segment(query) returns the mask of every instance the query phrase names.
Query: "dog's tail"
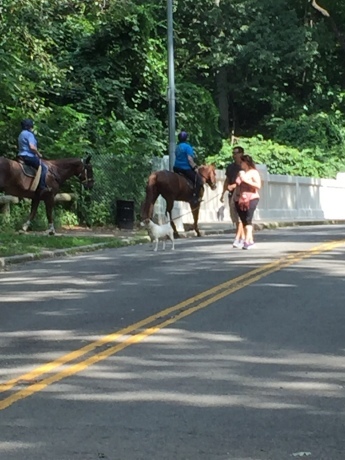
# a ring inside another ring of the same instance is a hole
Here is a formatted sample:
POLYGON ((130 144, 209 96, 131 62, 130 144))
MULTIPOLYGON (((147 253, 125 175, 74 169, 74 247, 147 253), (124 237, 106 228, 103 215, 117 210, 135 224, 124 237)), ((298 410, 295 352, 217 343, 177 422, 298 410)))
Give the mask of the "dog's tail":
POLYGON ((141 219, 143 220, 152 218, 153 211, 153 207, 159 195, 157 184, 157 173, 153 172, 149 177, 147 183, 145 200, 142 206, 141 219))

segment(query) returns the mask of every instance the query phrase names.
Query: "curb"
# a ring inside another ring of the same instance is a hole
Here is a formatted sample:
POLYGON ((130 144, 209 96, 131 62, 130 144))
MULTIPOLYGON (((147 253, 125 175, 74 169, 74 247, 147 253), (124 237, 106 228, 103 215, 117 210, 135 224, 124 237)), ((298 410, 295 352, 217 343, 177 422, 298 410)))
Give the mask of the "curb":
POLYGON ((7 265, 16 263, 32 261, 44 259, 53 258, 57 256, 62 256, 67 255, 74 252, 85 252, 98 249, 107 244, 108 243, 99 243, 97 244, 89 245, 66 249, 60 249, 51 251, 45 250, 39 253, 29 253, 21 255, 10 256, 6 257, 0 257, 0 268, 5 268, 7 265))
POLYGON ((309 221, 282 221, 262 223, 257 223, 253 225, 255 230, 271 229, 289 227, 309 226, 326 225, 345 225, 345 220, 311 220, 309 221))
MULTIPOLYGON (((65 249, 49 250, 45 250, 37 254, 33 253, 4 257, 0 257, 0 269, 5 269, 8 265, 25 262, 40 260, 73 254, 93 251, 107 246, 108 243, 104 242, 105 243, 97 243, 90 245, 83 246, 65 249)), ((308 226, 317 225, 340 225, 345 224, 345 220, 311 220, 309 221, 290 221, 278 222, 257 223, 253 225, 254 230, 258 231, 266 229, 272 229, 288 227, 308 226)), ((119 237, 124 247, 130 245, 150 242, 150 238, 147 236, 142 236, 138 237, 134 236, 130 236, 126 237, 119 237)), ((201 235, 205 236, 235 233, 229 221, 229 228, 217 230, 216 229, 204 230, 200 230, 201 235)), ((193 229, 180 233, 180 238, 189 238, 195 236, 193 229)))
MULTIPOLYGON (((108 243, 104 242, 102 243, 96 243, 94 244, 65 249, 49 250, 45 250, 39 253, 30 253, 19 255, 4 257, 0 257, 0 269, 4 269, 8 266, 14 264, 46 259, 50 258, 54 258, 60 256, 64 256, 79 253, 84 253, 93 251, 99 249, 103 247, 107 247, 108 243)), ((136 244, 145 243, 150 241, 149 237, 142 236, 138 238, 134 237, 125 237, 119 238, 123 244, 122 248, 123 247, 128 246, 132 244, 136 244)))

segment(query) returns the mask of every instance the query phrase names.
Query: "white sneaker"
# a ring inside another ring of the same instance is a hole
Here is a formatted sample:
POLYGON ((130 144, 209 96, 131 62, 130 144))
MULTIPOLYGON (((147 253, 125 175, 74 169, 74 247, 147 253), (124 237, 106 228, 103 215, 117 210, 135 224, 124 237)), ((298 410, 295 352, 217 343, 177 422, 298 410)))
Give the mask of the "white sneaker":
POLYGON ((242 249, 243 247, 244 242, 243 240, 239 240, 235 239, 233 243, 233 248, 235 248, 242 249))
POLYGON ((249 250, 254 248, 255 246, 254 242, 252 243, 247 243, 245 242, 242 247, 243 250, 249 250))

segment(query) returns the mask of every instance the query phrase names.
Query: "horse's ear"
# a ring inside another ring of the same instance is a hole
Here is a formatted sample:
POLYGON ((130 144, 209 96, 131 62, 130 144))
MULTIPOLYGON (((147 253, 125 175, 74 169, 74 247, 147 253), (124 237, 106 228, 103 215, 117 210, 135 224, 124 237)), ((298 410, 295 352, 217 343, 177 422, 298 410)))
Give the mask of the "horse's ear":
POLYGON ((91 155, 88 155, 86 159, 84 161, 85 164, 89 164, 91 160, 91 155))

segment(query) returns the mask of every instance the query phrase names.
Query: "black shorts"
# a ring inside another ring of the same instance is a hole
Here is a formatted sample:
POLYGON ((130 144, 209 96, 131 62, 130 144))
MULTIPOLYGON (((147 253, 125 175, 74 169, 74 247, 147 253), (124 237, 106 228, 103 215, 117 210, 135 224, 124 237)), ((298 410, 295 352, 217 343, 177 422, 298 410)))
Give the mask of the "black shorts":
POLYGON ((255 199, 251 200, 249 204, 249 209, 245 211, 243 211, 239 208, 238 203, 237 201, 236 203, 236 208, 241 221, 244 226, 248 225, 252 225, 253 216, 259 202, 259 197, 255 199))

